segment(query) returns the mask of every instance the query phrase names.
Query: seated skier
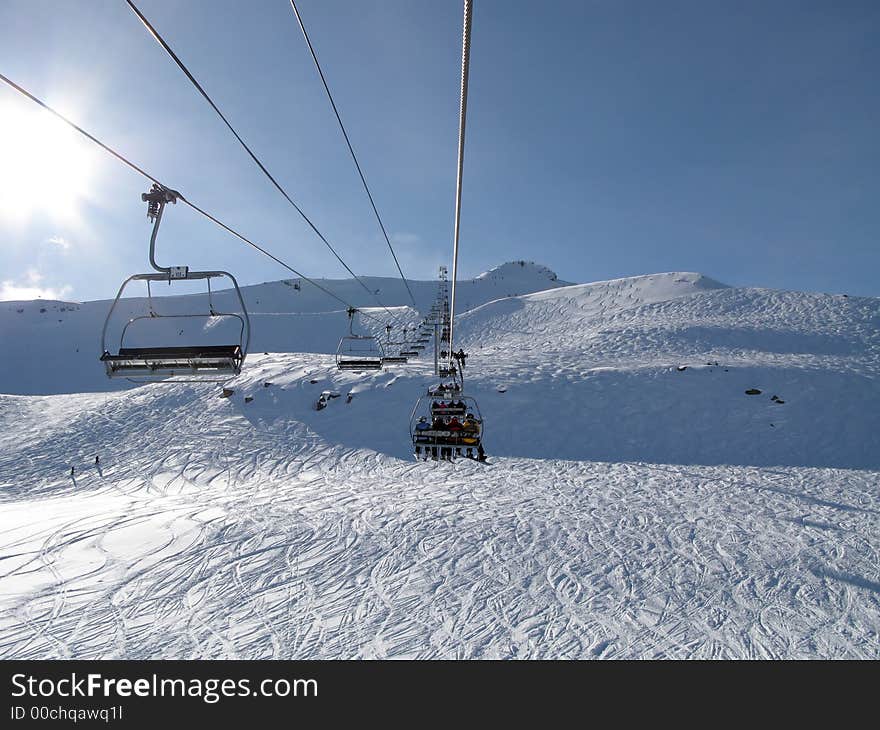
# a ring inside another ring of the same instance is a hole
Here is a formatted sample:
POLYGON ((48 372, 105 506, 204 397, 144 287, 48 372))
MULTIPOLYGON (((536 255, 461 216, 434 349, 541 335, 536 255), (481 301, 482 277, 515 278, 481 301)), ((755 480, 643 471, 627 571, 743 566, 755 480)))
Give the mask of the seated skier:
POLYGON ((472 413, 467 413, 463 422, 462 423, 462 432, 468 434, 474 435, 479 433, 479 423, 472 413))

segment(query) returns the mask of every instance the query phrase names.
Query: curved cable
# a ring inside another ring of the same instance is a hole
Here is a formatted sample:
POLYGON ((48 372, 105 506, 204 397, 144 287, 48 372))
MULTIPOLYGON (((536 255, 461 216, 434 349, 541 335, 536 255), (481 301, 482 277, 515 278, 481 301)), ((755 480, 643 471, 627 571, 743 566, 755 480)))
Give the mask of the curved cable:
POLYGON ((332 245, 300 207, 295 202, 274 177, 233 127, 226 117, 170 46, 131 0, 125 0, 127 4, 151 35, 167 53, 224 123, 253 161, 331 252, 346 270, 383 309, 397 322, 395 315, 381 302, 377 296, 346 263, 332 245))
MULTIPOLYGON (((163 187, 167 187, 158 179, 94 136, 50 106, 4 75, 0 72, 0 80, 62 121, 110 154, 128 167, 154 183, 163 187)), ((311 284, 348 308, 353 306, 328 289, 297 270, 264 248, 249 239, 188 199, 178 192, 179 200, 218 226, 304 280, 311 284)), ((377 317, 362 312, 363 316, 379 321, 377 317)))
POLYGON ((404 274, 374 200, 344 125, 316 54, 296 4, 294 0, 289 0, 311 55, 347 146, 364 188, 381 231, 414 307, 417 309, 416 302, 409 284, 404 274))

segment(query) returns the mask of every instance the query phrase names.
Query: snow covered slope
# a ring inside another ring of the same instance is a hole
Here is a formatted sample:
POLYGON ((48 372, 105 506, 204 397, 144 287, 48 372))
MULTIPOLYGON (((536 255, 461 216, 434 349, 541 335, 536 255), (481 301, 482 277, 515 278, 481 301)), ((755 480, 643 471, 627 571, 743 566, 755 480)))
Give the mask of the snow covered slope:
MULTIPOLYGON (((0 393, 45 394, 116 390, 132 386, 125 380, 109 381, 97 360, 101 353, 100 335, 112 301, 106 300, 78 303, 39 300, 30 302, 0 302, 0 339, 5 351, 0 363, 0 393)), ((242 287, 242 293, 251 316, 253 352, 302 352, 335 353, 340 338, 348 329, 345 307, 306 281, 293 279, 242 287)), ((320 285, 379 319, 359 319, 358 325, 384 338, 384 324, 393 317, 377 305, 373 291, 401 324, 420 320, 401 281, 393 278, 361 277, 364 286, 354 280, 316 280, 320 285)), ((464 310, 503 297, 539 291, 564 285, 548 268, 526 261, 501 265, 471 280, 459 281, 458 296, 464 310)), ((185 321, 163 320, 141 323, 132 329, 133 345, 196 341, 206 344, 205 331, 210 326, 206 318, 185 321)), ((108 331, 108 344, 117 349, 123 324, 131 317, 147 314, 145 291, 133 287, 121 304, 108 331)), ((207 312, 207 299, 204 295, 164 296, 163 285, 153 287, 157 311, 166 315, 187 312, 207 312)), ((427 312, 437 294, 437 283, 432 281, 409 282, 420 312, 427 312)), ((214 292, 213 303, 219 311, 237 311, 237 303, 231 291, 214 292)), ((218 343, 226 336, 238 341, 238 334, 230 329, 211 333, 218 343)))
POLYGON ((491 432, 493 449, 505 454, 543 458, 656 461, 678 463, 825 466, 880 469, 880 303, 878 299, 726 287, 698 274, 671 273, 574 286, 488 304, 463 316, 458 333, 471 356, 472 391, 503 410, 491 432), (496 392, 497 386, 508 387, 503 397, 496 392))
POLYGON ((405 431, 413 403, 432 379, 427 362, 367 375, 337 372, 325 353, 256 352, 226 399, 215 385, 153 385, 125 391, 0 397, 0 657, 419 657, 423 658, 828 657, 880 658, 880 300, 726 287, 697 274, 673 273, 558 288, 514 298, 486 298, 462 317, 459 331, 469 352, 467 388, 481 403, 491 464, 413 462, 405 431), (319 412, 312 407, 324 389, 341 393, 319 412))

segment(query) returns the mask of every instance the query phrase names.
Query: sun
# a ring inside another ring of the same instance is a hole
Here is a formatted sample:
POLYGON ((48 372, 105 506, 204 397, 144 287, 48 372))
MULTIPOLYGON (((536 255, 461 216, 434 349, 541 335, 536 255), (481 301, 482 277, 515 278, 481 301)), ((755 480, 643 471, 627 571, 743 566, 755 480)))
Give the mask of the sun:
POLYGON ((88 196, 93 165, 91 156, 77 132, 45 110, 28 108, 21 103, 1 102, 0 107, 0 222, 24 224, 37 217, 44 217, 55 223, 67 224, 79 222, 82 201, 88 196))

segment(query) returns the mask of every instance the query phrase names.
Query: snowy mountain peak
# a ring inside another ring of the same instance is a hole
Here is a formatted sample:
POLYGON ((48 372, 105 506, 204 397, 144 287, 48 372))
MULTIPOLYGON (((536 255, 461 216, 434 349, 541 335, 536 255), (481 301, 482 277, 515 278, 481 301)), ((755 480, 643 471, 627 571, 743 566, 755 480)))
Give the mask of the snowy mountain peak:
POLYGON ((730 288, 729 286, 697 272, 662 272, 664 273, 649 274, 592 282, 581 286, 587 287, 613 289, 631 289, 650 294, 655 299, 682 295, 688 293, 699 291, 730 288))
POLYGON ((593 289, 598 289, 616 292, 628 291, 634 295, 638 294, 642 302, 653 301, 662 301, 694 293, 720 289, 729 289, 729 286, 697 272, 665 272, 656 274, 642 275, 602 281, 582 285, 586 290, 593 289))
POLYGON ((628 277, 595 283, 629 283, 641 285, 648 285, 658 283, 668 283, 696 289, 716 289, 729 288, 729 285, 717 281, 698 272, 666 272, 628 277))
POLYGON ((548 281, 564 284, 566 282, 560 282, 556 273, 547 267, 532 261, 519 260, 504 263, 474 277, 474 281, 489 280, 502 280, 520 283, 532 282, 544 284, 548 281))

